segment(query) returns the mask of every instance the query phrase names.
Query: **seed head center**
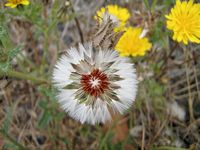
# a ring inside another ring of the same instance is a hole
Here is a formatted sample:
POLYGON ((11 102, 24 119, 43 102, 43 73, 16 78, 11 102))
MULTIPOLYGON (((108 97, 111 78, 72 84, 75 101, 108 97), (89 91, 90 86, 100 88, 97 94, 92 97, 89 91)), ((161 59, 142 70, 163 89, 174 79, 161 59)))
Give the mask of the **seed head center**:
POLYGON ((81 84, 83 91, 90 95, 94 96, 96 97, 105 92, 108 88, 109 83, 107 75, 98 69, 94 69, 91 73, 86 75, 82 75, 81 82, 81 84))
POLYGON ((92 88, 95 88, 99 86, 100 85, 100 81, 102 81, 97 78, 93 77, 92 76, 89 82, 90 82, 92 88))

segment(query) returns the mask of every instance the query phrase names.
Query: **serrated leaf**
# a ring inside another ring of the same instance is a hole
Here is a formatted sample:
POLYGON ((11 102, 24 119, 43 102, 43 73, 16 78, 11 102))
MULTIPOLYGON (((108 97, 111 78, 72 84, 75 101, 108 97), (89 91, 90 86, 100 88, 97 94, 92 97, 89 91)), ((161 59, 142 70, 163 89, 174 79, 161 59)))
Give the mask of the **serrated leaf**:
POLYGON ((7 60, 7 62, 0 62, 0 71, 6 73, 10 68, 10 64, 7 60))
POLYGON ((10 40, 7 32, 5 28, 6 27, 0 26, 0 39, 2 47, 7 48, 8 49, 12 47, 12 44, 10 40))
POLYGON ((22 47, 23 46, 19 46, 15 48, 8 51, 8 56, 11 61, 14 57, 16 57, 17 54, 21 51, 22 47))

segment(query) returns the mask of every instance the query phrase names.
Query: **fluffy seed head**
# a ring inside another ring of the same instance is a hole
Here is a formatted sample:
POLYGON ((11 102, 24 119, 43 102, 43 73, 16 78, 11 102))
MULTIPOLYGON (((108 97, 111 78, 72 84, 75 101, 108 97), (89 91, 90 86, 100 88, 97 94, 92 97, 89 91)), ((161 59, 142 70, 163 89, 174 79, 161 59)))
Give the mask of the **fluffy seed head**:
POLYGON ((59 92, 57 97, 59 102, 61 106, 69 115, 82 123, 86 123, 93 124, 102 122, 103 124, 107 121, 112 119, 111 114, 118 113, 122 114, 130 107, 135 99, 137 88, 137 83, 135 71, 133 64, 130 63, 128 58, 123 58, 119 57, 117 52, 113 50, 104 49, 98 48, 94 48, 91 43, 85 46, 80 44, 78 49, 74 48, 67 50, 66 54, 62 56, 55 66, 53 73, 53 81, 54 85, 58 88, 59 92))

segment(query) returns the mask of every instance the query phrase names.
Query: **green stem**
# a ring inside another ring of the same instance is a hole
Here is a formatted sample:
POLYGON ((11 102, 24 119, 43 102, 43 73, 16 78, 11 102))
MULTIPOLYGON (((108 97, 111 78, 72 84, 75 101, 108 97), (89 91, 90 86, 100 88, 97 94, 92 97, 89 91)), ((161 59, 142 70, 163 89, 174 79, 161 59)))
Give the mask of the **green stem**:
POLYGON ((44 33, 44 42, 43 53, 42 60, 41 64, 42 62, 40 72, 42 74, 43 73, 45 69, 46 59, 48 48, 48 31, 47 29, 44 33))
POLYGON ((21 150, 29 150, 23 146, 14 139, 11 137, 10 138, 10 134, 9 136, 5 131, 1 129, 0 132, 1 135, 11 142, 15 145, 21 150))
POLYGON ((164 147, 153 148, 150 150, 188 150, 190 149, 180 148, 174 147, 162 146, 164 147))
POLYGON ((0 77, 5 76, 7 76, 20 79, 27 80, 31 81, 36 84, 46 84, 44 83, 48 84, 50 83, 46 80, 41 78, 35 77, 31 75, 20 72, 15 71, 11 70, 10 70, 6 72, 1 72, 0 70, 0 77))

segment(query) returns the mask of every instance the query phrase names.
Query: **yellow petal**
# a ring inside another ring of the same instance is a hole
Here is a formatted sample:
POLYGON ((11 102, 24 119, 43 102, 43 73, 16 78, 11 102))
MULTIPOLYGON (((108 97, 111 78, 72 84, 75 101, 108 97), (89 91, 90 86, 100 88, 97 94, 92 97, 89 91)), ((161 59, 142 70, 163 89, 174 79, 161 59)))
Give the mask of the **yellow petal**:
POLYGON ((29 5, 30 2, 28 0, 24 0, 20 2, 21 4, 25 5, 29 5))
POLYGON ((9 7, 14 8, 18 5, 16 4, 10 3, 6 3, 5 6, 9 7))

